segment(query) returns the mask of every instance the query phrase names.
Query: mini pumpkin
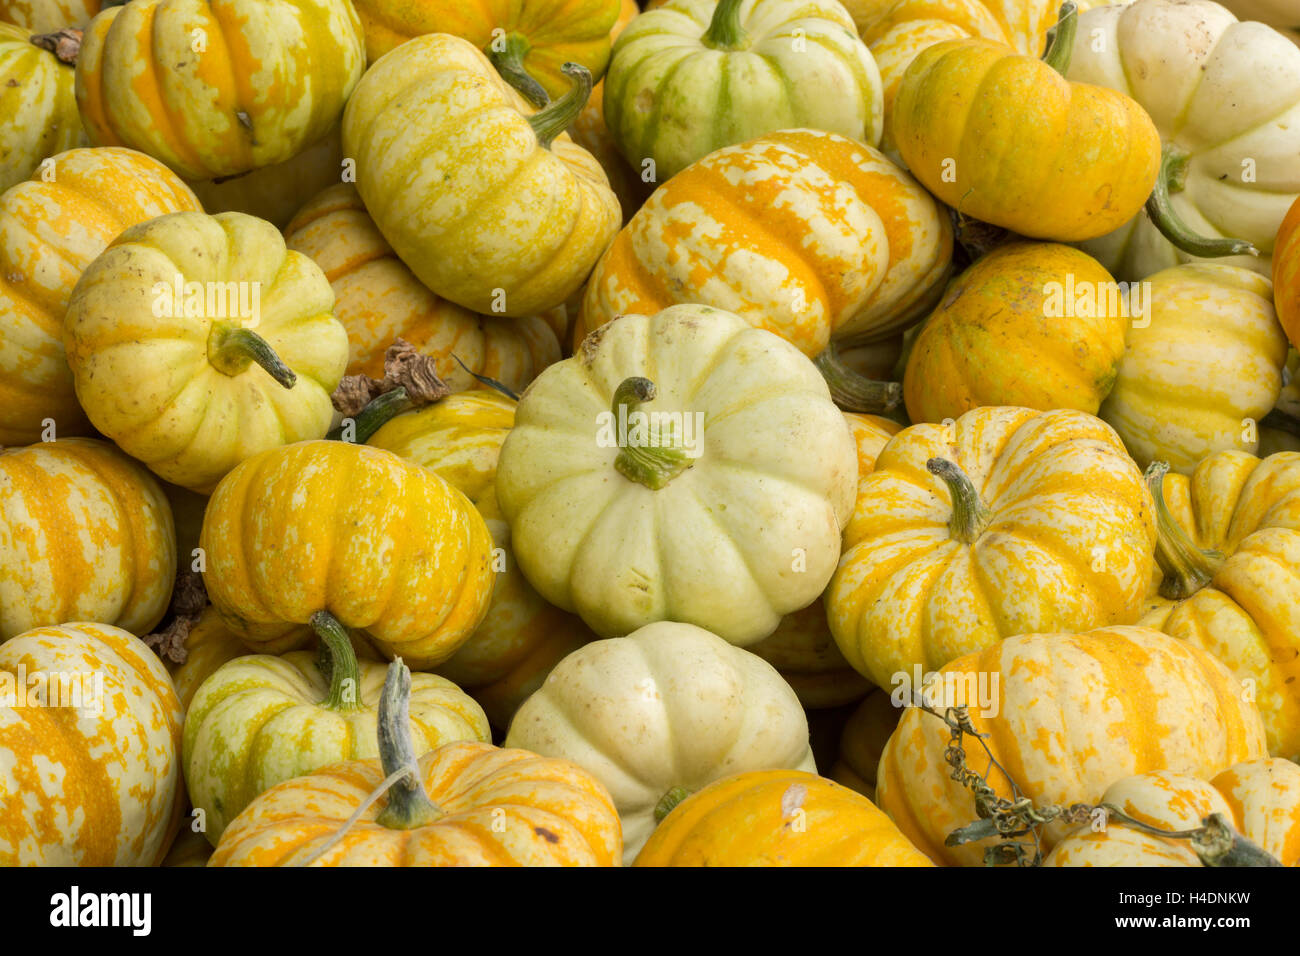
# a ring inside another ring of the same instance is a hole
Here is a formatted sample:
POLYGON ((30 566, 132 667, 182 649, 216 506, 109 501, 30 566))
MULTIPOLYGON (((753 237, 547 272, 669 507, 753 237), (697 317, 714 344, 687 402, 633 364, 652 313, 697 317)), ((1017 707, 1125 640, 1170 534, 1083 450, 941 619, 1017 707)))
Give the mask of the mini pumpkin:
MULTIPOLYGON (((841 732, 838 755, 829 775, 831 779, 862 794, 872 801, 876 800, 877 773, 881 755, 903 712, 903 706, 897 705, 891 690, 873 689, 861 702, 845 722, 841 732)), ((896 694, 901 688, 897 685, 892 689, 896 694)))
MULTIPOLYGON (((988 763, 982 750, 969 754, 972 767, 1004 768, 1021 794, 1039 805, 1096 804, 1109 784, 1125 776, 1159 770, 1212 776, 1239 762, 1264 756, 1265 739, 1261 717, 1226 667, 1208 652, 1145 627, 1112 627, 1077 634, 1023 634, 954 661, 941 670, 931 692, 938 707, 967 706, 971 726, 983 736, 994 763, 988 763)), ((945 756, 952 736, 945 721, 916 707, 908 707, 886 746, 879 767, 877 801, 903 833, 935 862, 951 865, 979 865, 988 840, 947 847, 945 840, 953 830, 977 820, 974 797, 953 775, 945 756)), ((1041 828, 1042 847, 1049 851, 1069 830, 1058 822, 1041 828)), ((1006 775, 991 768, 984 779, 1001 798, 1013 794, 1006 775)))
POLYGON ((97 621, 144 634, 160 621, 166 611, 176 571, 176 549, 171 510, 158 484, 144 469, 109 444, 92 439, 71 438, 24 447, 0 449, 0 479, 5 505, 0 521, 0 642, 35 627, 53 626, 66 621, 97 621))
POLYGON ((795 694, 769 663, 693 625, 664 622, 643 627, 625 637, 592 642, 569 655, 555 668, 540 689, 523 703, 512 722, 504 745, 570 761, 586 769, 609 790, 622 822, 625 863, 631 863, 659 821, 683 796, 731 774, 754 770, 785 769, 815 771, 806 718, 795 694))
POLYGON ((286 250, 281 234, 268 222, 239 213, 205 214, 188 212, 161 217, 125 230, 88 269, 71 296, 64 322, 64 339, 78 397, 97 428, 165 480, 205 494, 238 463, 272 446, 324 436, 334 415, 330 396, 343 374, 347 352, 346 332, 330 313, 334 296, 324 276, 308 257, 286 250))
POLYGON ((0 192, 29 177, 46 157, 86 143, 75 99, 73 69, 59 60, 55 55, 32 44, 27 30, 0 22, 0 114, 7 118, 0 128, 0 192))
POLYGON ((126 631, 106 624, 79 623, 34 629, 0 644, 0 866, 156 866, 161 862, 177 830, 184 807, 180 785, 181 707, 162 663, 144 643, 126 631))
POLYGON ((675 807, 659 825, 634 862, 636 866, 749 866, 926 867, 934 864, 905 838, 882 811, 860 794, 813 773, 790 770, 767 770, 734 775, 710 784, 675 807))
POLYGON ((487 612, 492 589, 491 538, 482 518, 465 497, 436 474, 384 450, 338 441, 308 441, 268 450, 239 464, 215 489, 206 512, 200 543, 206 555, 205 586, 222 619, 254 649, 277 654, 307 642, 312 614, 327 610, 347 628, 363 631, 387 655, 400 654, 423 669, 444 661, 469 637, 487 612))
POLYGON ((524 317, 561 305, 577 291, 618 230, 622 211, 597 161, 562 133, 580 113, 591 91, 592 75, 576 65, 570 75, 574 89, 539 113, 529 116, 522 100, 498 75, 482 52, 469 42, 447 34, 417 36, 381 58, 367 72, 345 109, 343 131, 345 153, 356 160, 358 191, 380 231, 416 276, 434 293, 479 313, 524 317))
POLYGON ((594 777, 572 763, 475 742, 450 743, 417 758, 409 731, 408 704, 411 676, 400 660, 391 664, 379 707, 379 758, 335 764, 275 786, 253 800, 227 830, 209 863, 213 866, 500 866, 521 865, 618 866, 623 848, 617 814, 606 790, 594 777), (376 803, 368 798, 385 780, 414 765, 419 769, 399 778, 376 803))

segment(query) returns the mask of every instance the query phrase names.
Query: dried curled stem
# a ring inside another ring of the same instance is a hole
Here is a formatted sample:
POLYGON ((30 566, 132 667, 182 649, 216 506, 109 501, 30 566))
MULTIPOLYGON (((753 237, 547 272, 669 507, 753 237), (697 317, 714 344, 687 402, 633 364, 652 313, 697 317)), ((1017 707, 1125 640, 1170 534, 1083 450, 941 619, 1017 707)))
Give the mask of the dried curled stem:
POLYGON ((192 628, 198 621, 209 602, 201 574, 188 567, 178 569, 170 607, 168 623, 161 629, 143 637, 144 643, 154 649, 160 658, 182 665, 187 658, 186 642, 192 628))
POLYGON ((75 28, 65 28, 49 34, 34 35, 29 39, 32 44, 53 53, 64 64, 75 65, 82 43, 83 31, 75 28))
POLYGON ((378 380, 365 375, 345 376, 331 397, 334 408, 345 417, 356 417, 367 404, 381 395, 403 387, 412 408, 434 403, 450 394, 450 388, 438 376, 434 357, 420 352, 406 340, 398 337, 385 353, 384 377, 378 380))

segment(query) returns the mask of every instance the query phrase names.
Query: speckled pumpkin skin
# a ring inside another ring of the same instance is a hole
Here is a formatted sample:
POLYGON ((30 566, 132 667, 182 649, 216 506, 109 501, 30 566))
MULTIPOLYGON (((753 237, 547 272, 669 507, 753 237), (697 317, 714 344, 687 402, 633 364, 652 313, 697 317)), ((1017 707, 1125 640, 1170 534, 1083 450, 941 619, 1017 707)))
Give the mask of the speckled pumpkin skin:
POLYGON ((360 24, 351 3, 341 0, 134 0, 126 5, 107 8, 87 26, 77 62, 76 94, 88 135, 96 145, 127 145, 151 154, 188 179, 199 180, 235 175, 285 161, 321 139, 336 123, 364 68, 365 55, 360 24))
POLYGON ((140 634, 147 633, 165 615, 176 571, 176 550, 171 510, 157 482, 137 463, 106 442, 71 437, 54 442, 0 450, 0 615, 0 642, 30 629, 72 621, 100 621, 140 634))
POLYGON ((1300 339, 1300 197, 1290 208, 1279 229, 1276 239, 1273 258, 1272 273, 1274 300, 1278 317, 1292 346, 1300 339))
MULTIPOLYGON (((409 830, 390 830, 375 821, 386 805, 382 798, 365 811, 349 833, 311 866, 618 866, 623 851, 618 817, 607 792, 597 780, 574 764, 481 743, 454 743, 419 757, 420 779, 429 797, 446 814, 431 824, 409 830)), ((209 866, 292 866, 313 856, 382 782, 384 775, 376 759, 338 764, 280 784, 258 797, 228 828, 209 866)))
POLYGON ((204 578, 210 598, 224 619, 254 649, 275 654, 301 646, 309 639, 306 624, 315 611, 328 610, 346 627, 363 630, 387 656, 400 655, 412 668, 427 669, 450 657, 480 624, 488 609, 492 588, 491 536, 481 517, 464 495, 430 471, 383 450, 336 441, 309 441, 270 450, 243 462, 218 486, 209 503, 200 540, 208 558, 204 578))
POLYGON ((0 645, 0 673, 13 674, 21 666, 29 678, 36 673, 103 676, 102 714, 94 715, 68 707, 6 706, 0 693, 0 866, 155 866, 161 861, 177 829, 185 805, 180 795, 181 706, 161 661, 143 642, 119 627, 83 623, 33 629, 0 645))
POLYGON ((30 176, 44 158, 86 143, 74 93, 74 71, 51 53, 30 44, 28 30, 0 22, 0 115, 6 119, 0 127, 0 193, 30 176))
POLYGON ((925 855, 915 848, 882 811, 858 793, 813 773, 785 770, 768 770, 735 775, 708 785, 677 806, 659 825, 635 860, 635 866, 664 866, 923 867, 934 865, 925 855))
POLYGON ((90 426, 77 399, 63 344, 63 320, 72 291, 87 266, 127 227, 171 212, 200 209, 198 201, 185 184, 165 167, 141 153, 121 148, 74 149, 53 157, 54 181, 46 182, 40 176, 12 187, 0 197, 0 445, 28 444, 42 439, 43 421, 53 419, 58 436, 86 434, 90 426))
MULTIPOLYGON (((1107 785, 1123 777, 1155 770, 1169 770, 1211 777, 1236 763, 1265 756, 1263 721, 1227 668, 1207 652, 1144 627, 1113 627, 1078 634, 1024 634, 952 662, 941 672, 959 676, 945 704, 968 704, 972 724, 985 738, 995 760, 1013 776, 1022 793, 1038 804, 1097 803, 1107 785), (987 700, 974 693, 983 675, 987 700)), ((985 842, 945 848, 947 834, 977 818, 971 793, 953 778, 943 755, 951 734, 942 719, 909 707, 886 746, 879 768, 878 802, 910 840, 937 862, 952 865, 981 865, 985 842)), ((1043 827, 1043 847, 1049 850, 1066 834, 1059 824, 1043 827)), ((1001 797, 1011 795, 1003 776, 992 772, 987 779, 1001 797)))
POLYGON ((0 21, 24 27, 35 33, 50 33, 65 27, 83 28, 101 9, 101 0, 0 0, 0 21))

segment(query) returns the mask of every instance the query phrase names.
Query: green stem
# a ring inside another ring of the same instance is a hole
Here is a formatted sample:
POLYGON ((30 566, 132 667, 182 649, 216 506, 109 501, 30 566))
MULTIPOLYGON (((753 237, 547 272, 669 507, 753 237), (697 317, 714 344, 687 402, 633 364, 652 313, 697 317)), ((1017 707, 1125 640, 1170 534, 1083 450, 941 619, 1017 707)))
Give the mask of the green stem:
POLYGON ((656 823, 662 822, 671 811, 690 796, 692 792, 687 788, 676 786, 666 792, 657 804, 654 811, 654 816, 656 823))
POLYGON ((615 468, 625 477, 654 490, 660 490, 694 463, 686 449, 678 445, 676 435, 665 436, 647 425, 643 430, 645 441, 631 442, 632 420, 641 405, 654 399, 657 390, 653 382, 643 377, 628 377, 616 389, 611 409, 620 445, 620 451, 614 462, 615 468))
POLYGON ((311 616, 309 624, 320 640, 320 667, 330 680, 329 692, 322 706, 331 710, 343 712, 362 709, 359 700, 360 674, 357 659, 347 631, 337 619, 327 611, 321 610, 311 616))
POLYGON ((1058 22, 1049 32, 1047 48, 1042 60, 1063 76, 1068 70, 1072 57, 1072 52, 1077 29, 1077 4, 1072 0, 1067 0, 1060 8, 1058 22))
POLYGON ((902 386, 897 382, 884 382, 872 380, 850 369, 839 356, 836 344, 832 342, 814 361, 826 381, 833 400, 843 411, 884 414, 899 407, 902 402, 902 386))
POLYGON ((949 522, 949 528, 953 538, 967 545, 973 544, 991 519, 991 513, 981 500, 972 482, 956 464, 946 459, 936 457, 928 460, 926 464, 927 470, 945 482, 950 494, 953 512, 949 522))
POLYGON ((1172 518, 1163 493, 1163 480, 1170 466, 1164 461, 1154 461, 1146 470, 1144 478, 1153 500, 1157 529, 1157 544, 1155 556, 1164 578, 1160 587, 1161 595, 1172 600, 1182 600, 1197 592, 1211 581, 1225 560, 1223 552, 1198 549, 1181 526, 1172 518))
POLYGON ((749 44, 748 36, 741 27, 739 13, 742 0, 720 0, 716 7, 708 29, 701 39, 704 46, 718 51, 731 51, 745 49, 749 44))
POLYGON ((1163 148, 1159 174, 1152 192, 1146 203, 1146 211, 1151 221, 1165 238, 1184 253, 1201 258, 1214 258, 1239 255, 1260 255, 1259 250, 1248 240, 1204 237, 1195 232, 1183 221, 1174 208, 1169 193, 1183 190, 1190 155, 1175 143, 1167 143, 1163 148))
MULTIPOLYGON (((390 664, 382 692, 378 713, 378 742, 382 771, 386 779, 404 768, 417 766, 410 730, 409 703, 411 682, 410 671, 399 656, 390 664)), ((410 771, 391 786, 387 793, 387 804, 376 820, 389 829, 409 830, 432 823, 443 815, 443 811, 428 797, 416 773, 410 771)))
POLYGON ((546 106, 550 101, 547 91, 523 68, 523 61, 531 49, 531 45, 523 35, 513 32, 507 35, 504 50, 497 51, 490 43, 486 52, 488 57, 500 75, 535 108, 540 109, 546 106))
MULTIPOLYGON (((352 419, 354 426, 353 441, 358 444, 364 444, 385 424, 398 415, 415 407, 403 385, 375 397, 352 419)), ((342 440, 344 426, 341 424, 326 435, 327 440, 342 440)))
POLYGON ((296 382, 296 375, 278 356, 268 343, 253 330, 223 322, 215 322, 208 337, 207 352, 209 363, 220 372, 233 377, 243 373, 251 364, 255 363, 287 390, 293 388, 296 382))
POLYGON ((561 71, 572 79, 573 85, 569 92, 539 112, 527 119, 543 148, 549 149, 555 138, 567 129, 577 118, 587 103, 593 87, 593 79, 589 69, 574 63, 564 63, 561 71))

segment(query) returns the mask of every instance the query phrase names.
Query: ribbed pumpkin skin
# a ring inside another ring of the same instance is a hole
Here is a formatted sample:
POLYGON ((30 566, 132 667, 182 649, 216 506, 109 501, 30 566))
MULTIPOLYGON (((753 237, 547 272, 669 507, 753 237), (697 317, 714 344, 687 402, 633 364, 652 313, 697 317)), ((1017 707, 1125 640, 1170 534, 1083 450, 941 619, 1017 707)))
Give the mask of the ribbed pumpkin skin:
POLYGON ((189 183, 208 214, 231 211, 245 213, 268 221, 283 231, 302 206, 327 188, 340 182, 344 171, 341 132, 337 125, 325 138, 285 161, 274 165, 262 167, 241 176, 226 180, 208 180, 189 183))
POLYGON ((186 660, 179 664, 169 663, 168 667, 184 712, 188 713, 192 699, 204 681, 225 663, 250 653, 237 633, 226 626, 213 606, 208 605, 185 639, 186 660))
POLYGON ((1142 619, 1143 623, 1199 646, 1223 661, 1250 692, 1264 718, 1270 754, 1289 758, 1300 754, 1300 580, 1296 555, 1300 553, 1300 454, 1285 451, 1261 460, 1242 452, 1222 452, 1204 459, 1189 477, 1167 474, 1161 487, 1173 516, 1197 548, 1217 550, 1229 556, 1207 585, 1177 604, 1164 603, 1142 619))
POLYGON ((200 209, 194 194, 169 170, 143 154, 123 149, 75 149, 53 157, 55 178, 51 183, 36 179, 16 185, 0 196, 0 445, 28 444, 40 440, 44 419, 54 419, 58 435, 84 434, 90 427, 77 400, 63 345, 63 319, 73 288, 87 266, 128 226, 176 211, 200 209))
POLYGON ((872 689, 845 723, 841 733, 838 757, 829 774, 831 779, 858 792, 874 801, 876 797, 877 773, 881 755, 904 710, 895 706, 889 689, 872 689))
POLYGON ((431 291, 476 312, 520 317, 539 313, 565 303, 579 288, 618 230, 622 211, 596 159, 562 134, 546 149, 526 121, 524 101, 501 79, 485 56, 470 43, 448 34, 417 36, 369 68, 345 110, 343 130, 345 153, 356 160, 358 190, 380 231, 411 270, 431 291))
POLYGON ((335 293, 334 317, 347 329, 350 351, 347 373, 382 378, 385 352, 397 337, 404 338, 422 352, 435 356, 438 375, 456 392, 479 387, 479 383, 456 361, 457 357, 471 371, 494 379, 520 392, 540 371, 560 358, 560 347, 553 330, 541 317, 512 318, 478 315, 429 291, 397 256, 369 216, 354 185, 343 183, 325 189, 299 210, 286 229, 286 246, 311 258, 323 270, 335 293))
MULTIPOLYGON (((419 757, 420 779, 431 800, 447 814, 432 824, 410 830, 390 830, 375 822, 387 802, 382 798, 374 803, 341 841, 311 866, 618 866, 623 851, 617 814, 603 785, 572 763, 479 743, 454 743, 419 757)), ((257 798, 228 828, 209 866, 281 866, 308 859, 336 832, 385 777, 376 759, 338 764, 278 785, 257 798)))
POLYGON ((0 0, 0 21, 24 27, 35 33, 50 33, 65 27, 83 28, 100 9, 100 0, 0 0))
MULTIPOLYGON (((377 711, 388 664, 359 660, 354 710, 329 706, 330 678, 321 671, 315 651, 294 651, 281 656, 251 655, 226 663, 202 684, 186 714, 183 743, 183 763, 190 802, 206 812, 207 836, 214 846, 233 819, 257 796, 277 784, 342 761, 378 757, 377 711)), ((456 741, 491 742, 487 719, 480 707, 451 681, 430 673, 411 674, 410 729, 415 752, 421 754, 456 741)))
POLYGON ((156 866, 164 857, 182 814, 180 757, 182 709, 162 663, 144 643, 124 630, 106 625, 79 623, 33 629, 0 645, 0 671, 8 674, 6 694, 23 678, 15 671, 22 666, 28 678, 37 673, 78 675, 82 688, 89 674, 103 681, 102 713, 96 714, 64 707, 0 705, 0 866, 156 866))
POLYGON ((983 407, 966 413, 951 426, 923 424, 904 429, 882 450, 873 473, 860 480, 854 515, 845 530, 842 556, 825 598, 831 632, 848 661, 879 687, 891 688, 894 675, 918 665, 928 671, 1015 634, 1129 623, 1137 619, 1150 584, 1155 531, 1150 494, 1113 431, 1101 420, 1071 409, 1046 412, 1007 407, 983 407), (991 515, 971 545, 961 542, 951 531, 952 499, 946 484, 925 468, 933 456, 953 461, 967 476, 991 515))
MULTIPOLYGON (((1097 803, 1108 784, 1125 776, 1164 769, 1210 777, 1236 763, 1265 755, 1261 717, 1227 669, 1207 652, 1144 627, 1111 627, 1078 634, 1023 634, 952 662, 940 672, 956 675, 949 704, 970 704, 969 717, 997 761, 1036 804, 1097 803), (988 690, 994 714, 988 717, 970 691, 981 680, 988 690)), ((981 865, 985 842, 945 848, 944 840, 951 831, 977 819, 972 794, 953 779, 943 756, 951 735, 942 719, 909 707, 886 746, 879 768, 878 803, 911 841, 935 861, 952 865, 981 865)), ((1065 834, 1055 823, 1043 828, 1043 847, 1049 851, 1065 834)), ((967 741, 970 767, 981 770, 987 765, 982 747, 967 741)), ((987 780, 1000 796, 1011 796, 1004 777, 993 770, 987 780)))
POLYGON ((907 413, 912 422, 939 422, 984 405, 1013 405, 1043 410, 1071 408, 1095 415, 1114 383, 1124 350, 1128 310, 1122 298, 1107 303, 1104 291, 1115 283, 1110 275, 1086 254, 1067 246, 1043 243, 1019 243, 1000 247, 981 258, 951 283, 938 307, 926 321, 913 344, 903 382, 907 413), (1078 313, 1074 296, 1064 300, 1064 290, 1087 287, 1102 291, 1094 315, 1062 314, 1054 302, 1050 310, 1046 288, 1053 282, 1062 289, 1063 307, 1078 313))
POLYGON ((782 616, 812 603, 830 578, 840 547, 840 532, 851 508, 858 459, 851 434, 815 366, 791 345, 731 314, 701 306, 676 306, 654 316, 627 315, 587 337, 577 355, 544 371, 520 400, 515 425, 502 448, 497 477, 498 502, 511 527, 514 553, 530 583, 552 604, 577 612, 598 635, 616 636, 664 619, 694 623, 744 647, 772 634, 782 616), (622 455, 614 425, 600 426, 620 386, 627 378, 653 375, 658 394, 646 412, 697 416, 677 420, 692 431, 698 458, 657 491, 617 470, 622 455))
MULTIPOLYGON (((1080 17, 1068 73, 1069 79, 1121 91, 1136 100, 1150 115, 1166 147, 1174 147, 1190 156, 1181 189, 1171 189, 1172 206, 1191 229, 1202 236, 1240 238, 1254 243, 1263 256, 1248 255, 1210 260, 1267 274, 1276 230, 1300 189, 1300 50, 1279 32, 1260 23, 1240 23, 1222 6, 1209 0, 1142 0, 1136 3, 1098 7, 1080 17)), ((1121 279, 1137 280, 1193 259, 1166 240, 1140 210, 1134 218, 1083 247, 1121 279)))
POLYGON ((1251 453, 1258 449, 1258 437, 1244 420, 1258 421, 1275 406, 1282 384, 1282 372, 1287 356, 1287 340, 1272 305, 1270 280, 1247 269, 1210 263, 1191 263, 1149 275, 1150 291, 1146 324, 1131 323, 1115 383, 1099 414, 1115 429, 1141 468, 1155 460, 1166 460, 1174 470, 1187 474, 1204 456, 1231 448, 1251 453))
POLYGON ((0 642, 32 628, 72 621, 97 621, 145 634, 165 615, 177 567, 171 510, 157 483, 144 469, 106 442, 73 438, 0 451, 0 488, 4 489, 0 526, 0 642))
POLYGON ((1037 57, 1020 55, 1000 43, 970 39, 938 43, 921 51, 904 74, 893 105, 892 131, 901 157, 916 178, 939 199, 968 216, 1003 227, 1026 237, 1071 242, 1103 236, 1141 212, 1157 177, 1161 142, 1155 126, 1137 102, 1113 90, 1068 81, 1037 57))
POLYGON ((305 625, 316 610, 328 610, 346 627, 364 630, 386 655, 401 655, 412 668, 425 669, 446 659, 470 636, 487 611, 492 588, 491 539, 481 517, 465 497, 433 473, 383 450, 336 441, 311 441, 269 450, 242 463, 216 488, 207 510, 200 542, 208 557, 204 580, 210 597, 226 623, 252 647, 272 654, 302 646, 309 633, 305 625))
POLYGON ((1291 207, 1279 228, 1274 249, 1272 273, 1274 300, 1278 318, 1292 344, 1300 340, 1300 197, 1291 207))
POLYGON ((205 494, 236 464, 264 450, 290 442, 323 437, 334 415, 330 396, 343 374, 347 351, 345 329, 332 317, 333 293, 321 271, 306 257, 286 249, 280 233, 269 223, 240 213, 205 214, 185 211, 126 229, 85 272, 71 296, 64 322, 64 340, 78 398, 97 428, 165 480, 205 494), (285 388, 255 363, 234 374, 217 367, 212 356, 214 338, 225 327, 252 328, 298 376, 293 388, 285 388), (206 290, 197 315, 172 292, 177 281, 206 290), (238 308, 232 297, 216 304, 214 286, 238 283, 238 308), (252 314, 231 315, 248 304, 252 314))
POLYGON ((0 115, 6 118, 0 129, 0 192, 29 177, 45 157, 86 143, 75 99, 73 69, 61 63, 54 55, 31 44, 27 30, 0 22, 0 115))
POLYGON ((838 2, 803 2, 799 0, 752 0, 741 5, 736 21, 743 37, 738 48, 714 47, 708 38, 717 0, 674 0, 664 8, 642 15, 618 39, 605 83, 604 109, 610 130, 623 155, 638 169, 646 158, 654 159, 657 181, 664 182, 712 151, 778 130, 805 128, 827 130, 876 147, 881 140, 883 104, 880 75, 870 54, 858 37, 851 19, 838 2))
POLYGON ((620 13, 620 0, 459 0, 353 0, 365 32, 367 56, 371 63, 411 38, 430 33, 450 34, 465 39, 486 53, 500 29, 506 37, 514 33, 529 41, 529 50, 521 62, 525 71, 542 85, 552 99, 560 98, 571 85, 560 69, 568 61, 587 67, 597 80, 604 74, 610 56, 611 32, 620 13))
POLYGON ((655 827, 655 809, 663 797, 678 786, 694 791, 733 773, 778 768, 815 771, 806 718, 793 691, 768 663, 704 630, 687 624, 663 622, 641 628, 625 637, 592 642, 565 658, 515 715, 504 745, 572 761, 588 771, 608 788, 622 821, 625 864, 630 864, 655 827))
POLYGON ((505 730, 518 706, 533 692, 560 659, 596 637, 579 618, 546 602, 525 579, 511 550, 509 526, 502 516, 496 499, 495 478, 500 448, 514 423, 515 403, 496 391, 481 390, 451 395, 437 403, 392 419, 368 441, 436 472, 470 499, 485 521, 498 553, 493 557, 496 569, 489 612, 469 640, 450 658, 438 666, 438 672, 471 692, 479 700, 493 725, 505 730))
MULTIPOLYGON (((1147 824, 1173 831, 1195 829, 1212 813, 1221 813, 1237 831, 1287 866, 1300 865, 1300 767, 1288 760, 1264 758, 1236 764, 1207 782, 1187 774, 1159 771, 1126 778, 1109 786, 1102 801, 1147 824)), ((1162 839, 1113 820, 1100 832, 1083 826, 1062 840, 1045 859, 1044 866, 1202 866, 1187 840, 1162 839)))
POLYGON ((717 151, 661 185, 617 237, 590 277, 574 339, 624 313, 651 314, 676 304, 704 304, 736 313, 755 326, 778 334, 812 357, 831 341, 874 341, 896 333, 926 311, 938 297, 951 265, 952 236, 949 218, 912 178, 867 146, 831 133, 794 129, 717 151))
POLYGON ((344 0, 134 0, 124 6, 107 8, 88 25, 77 61, 76 94, 88 135, 95 145, 125 145, 149 153, 189 180, 220 178, 285 161, 321 139, 335 125, 366 64, 361 29, 354 8, 344 0), (194 50, 197 35, 207 48, 194 50))
POLYGON ((660 824, 635 861, 636 866, 737 866, 924 867, 933 865, 927 857, 910 844, 886 816, 866 798, 817 774, 795 771, 769 770, 735 775, 710 785, 682 802, 660 824))

